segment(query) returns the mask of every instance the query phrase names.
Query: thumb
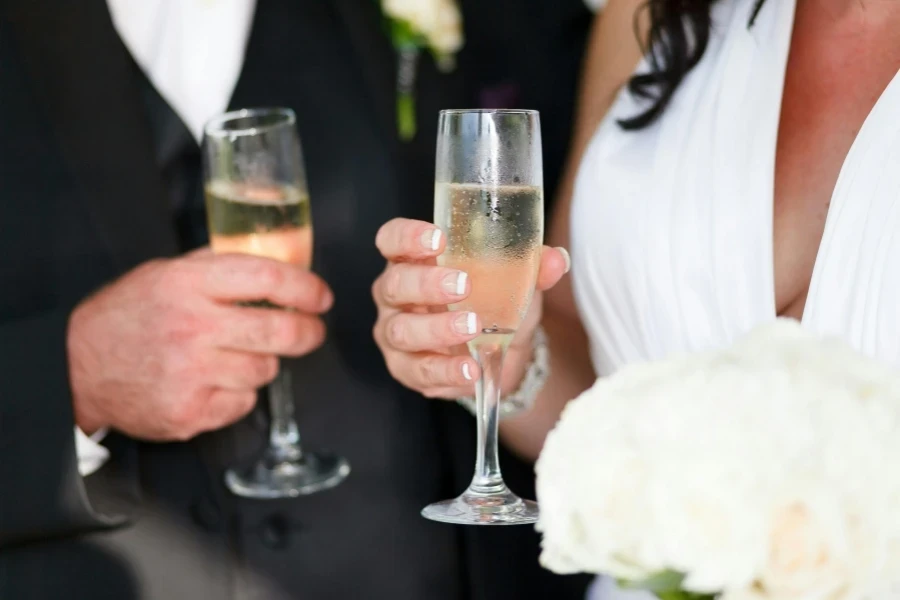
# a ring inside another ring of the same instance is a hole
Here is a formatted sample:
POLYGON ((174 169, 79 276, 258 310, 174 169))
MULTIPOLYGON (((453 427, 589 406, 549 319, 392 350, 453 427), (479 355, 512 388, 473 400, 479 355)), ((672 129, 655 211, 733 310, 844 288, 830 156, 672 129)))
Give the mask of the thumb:
POLYGON ((551 248, 545 247, 542 254, 541 263, 537 283, 537 290, 546 290, 551 288, 557 284, 564 275, 568 273, 571 267, 571 259, 567 250, 562 247, 551 248))

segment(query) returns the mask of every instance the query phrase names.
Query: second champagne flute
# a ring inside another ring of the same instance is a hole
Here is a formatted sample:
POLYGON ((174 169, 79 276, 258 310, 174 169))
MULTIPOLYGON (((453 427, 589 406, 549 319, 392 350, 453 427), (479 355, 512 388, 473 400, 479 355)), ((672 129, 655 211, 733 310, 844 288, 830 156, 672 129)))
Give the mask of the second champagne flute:
MULTIPOLYGON (((234 111, 213 119, 206 125, 204 144, 205 189, 211 247, 216 253, 245 253, 291 263, 308 270, 311 266, 313 237, 309 201, 294 113, 290 109, 272 108, 234 111)), ((226 484, 231 492, 239 496, 262 499, 272 499, 310 494, 338 485, 350 471, 347 461, 336 455, 302 449, 298 428, 294 415, 294 399, 289 372, 282 368, 267 390, 271 416, 269 444, 258 462, 246 469, 229 469, 226 474, 226 484)), ((280 309, 265 301, 248 303, 259 308, 280 309)))
POLYGON ((468 344, 470 352, 480 365, 482 374, 476 386, 477 454, 474 477, 468 489, 458 498, 426 506, 422 513, 428 519, 457 524, 502 525, 535 523, 538 516, 537 504, 512 494, 502 479, 498 454, 498 428, 501 373, 507 348, 529 308, 537 280, 543 244, 544 215, 540 125, 538 112, 519 110, 441 111, 437 147, 435 203, 435 222, 447 236, 446 248, 437 263, 466 272, 472 285, 469 297, 449 309, 475 312, 484 326, 480 336, 468 344))

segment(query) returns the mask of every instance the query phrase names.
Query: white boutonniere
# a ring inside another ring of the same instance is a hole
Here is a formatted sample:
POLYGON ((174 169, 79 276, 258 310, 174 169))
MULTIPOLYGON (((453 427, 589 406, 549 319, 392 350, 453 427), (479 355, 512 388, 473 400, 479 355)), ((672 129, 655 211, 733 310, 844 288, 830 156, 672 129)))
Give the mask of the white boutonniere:
POLYGON ((455 56, 464 44, 461 13, 455 0, 381 0, 382 8, 388 21, 391 38, 398 55, 397 104, 397 123, 400 136, 405 140, 413 139, 416 132, 415 101, 415 79, 420 53, 423 49, 432 53, 440 70, 449 71, 455 67, 455 56))

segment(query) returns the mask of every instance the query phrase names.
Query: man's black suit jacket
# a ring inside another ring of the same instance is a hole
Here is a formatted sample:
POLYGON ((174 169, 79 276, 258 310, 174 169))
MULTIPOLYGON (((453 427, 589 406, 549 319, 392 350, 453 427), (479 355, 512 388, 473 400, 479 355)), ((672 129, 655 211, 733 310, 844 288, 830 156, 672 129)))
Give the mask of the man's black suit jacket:
MULTIPOLYGON (((71 309, 89 294, 145 260, 177 255, 179 245, 133 63, 116 35, 103 0, 0 0, 0 511, 0 598, 170 599, 193 598, 268 598, 432 600, 550 598, 581 598, 584 580, 551 576, 537 567, 538 537, 530 528, 458 528, 427 522, 418 515, 423 504, 459 493, 467 484, 475 457, 472 419, 454 404, 425 401, 391 381, 370 335, 375 316, 368 289, 384 265, 372 244, 379 225, 398 215, 431 220, 434 138, 438 109, 493 104, 542 110, 548 195, 558 177, 569 133, 578 68, 590 17, 580 0, 461 0, 468 42, 454 74, 441 74, 425 59, 419 73, 418 137, 407 144, 396 139, 394 95, 396 64, 375 0, 259 0, 243 71, 231 102, 232 107, 283 105, 295 109, 306 160, 316 229, 315 268, 333 287, 336 297, 325 348, 292 364, 303 440, 312 447, 328 447, 350 458, 352 476, 336 490, 290 501, 252 502, 230 497, 220 483, 224 466, 254 457, 266 438, 261 410, 238 425, 183 444, 147 444, 113 434, 107 439, 114 458, 96 474, 83 479, 77 473, 66 351, 66 325, 71 309)), ((531 494, 531 468, 506 455, 502 466, 511 485, 523 494, 531 494)))

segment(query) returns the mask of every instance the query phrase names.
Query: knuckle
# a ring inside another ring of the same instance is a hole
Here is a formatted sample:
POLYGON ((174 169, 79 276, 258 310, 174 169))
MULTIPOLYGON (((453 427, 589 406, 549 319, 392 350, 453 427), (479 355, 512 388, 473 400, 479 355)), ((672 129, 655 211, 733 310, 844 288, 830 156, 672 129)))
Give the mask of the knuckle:
POLYGON ((284 271, 275 261, 266 261, 260 263, 256 268, 256 273, 260 286, 266 289, 274 289, 279 287, 285 283, 285 276, 284 271))
POLYGON ((375 244, 382 255, 386 257, 396 254, 402 250, 403 244, 407 230, 407 220, 399 217, 390 220, 379 228, 378 232, 375 236, 375 244))
POLYGON ((417 377, 424 387, 436 387, 441 384, 439 370, 436 357, 427 357, 419 360, 416 364, 417 377))
POLYGON ((243 366, 244 379, 254 384, 270 381, 275 375, 275 370, 277 370, 277 359, 270 357, 249 357, 243 366))
POLYGON ((186 441, 195 435, 196 420, 196 411, 193 402, 184 398, 184 400, 170 404, 167 412, 163 417, 169 431, 171 437, 180 441, 186 441))
POLYGON ((256 393, 252 391, 246 391, 236 395, 234 404, 236 413, 239 418, 249 414, 253 409, 256 403, 256 393))
POLYGON ((303 335, 300 316, 292 313, 284 313, 278 312, 268 316, 268 325, 266 328, 268 345, 283 349, 296 345, 303 335))
MULTIPOLYGON (((277 376, 279 369, 279 359, 275 356, 268 356, 263 359, 263 363, 261 376, 264 381, 270 382, 277 376)), ((254 398, 255 398, 255 394, 251 394, 254 398)))
POLYGON ((297 289, 303 296, 313 300, 317 300, 325 294, 326 290, 326 285, 323 280, 311 272, 297 271, 298 276, 295 284, 297 289))
POLYGON ((385 326, 382 320, 380 318, 376 322, 372 329, 372 336, 377 346, 383 350, 384 340, 382 334, 382 330, 385 326))
MULTIPOLYGON (((192 362, 189 358, 189 353, 182 352, 183 345, 175 345, 174 349, 170 348, 160 355, 154 366, 160 377, 166 379, 168 383, 180 386, 183 382, 185 376, 191 367, 192 362)), ((177 342, 177 334, 173 333, 165 333, 166 338, 169 343, 177 342)))
POLYGON ((316 276, 312 276, 313 282, 311 289, 313 293, 312 297, 313 308, 313 312, 320 312, 323 306, 328 307, 324 310, 330 310, 334 302, 333 293, 329 285, 322 279, 316 276))
POLYGON ((402 284, 402 273, 399 268, 395 267, 388 270, 384 275, 381 290, 383 299, 389 304, 398 304, 400 297, 400 292, 402 284))
POLYGON ((160 333, 164 342, 168 345, 180 347, 184 346, 193 340, 203 328, 203 321, 195 315, 189 313, 185 313, 176 316, 174 315, 164 318, 160 324, 160 333))
POLYGON ((244 347, 260 350, 269 348, 276 344, 279 336, 284 334, 278 324, 280 314, 274 310, 270 311, 259 310, 254 316, 252 320, 247 323, 241 334, 244 347))
POLYGON ((394 221, 393 219, 387 222, 380 226, 376 234, 375 243, 380 252, 384 253, 384 248, 385 242, 393 225, 394 221))
POLYGON ((370 290, 371 297, 372 297, 376 304, 380 304, 381 297, 380 292, 382 279, 384 275, 383 272, 372 284, 370 290))
POLYGON ((291 315, 293 316, 282 330, 280 334, 279 345, 291 354, 302 354, 317 346, 319 342, 324 336, 324 328, 319 320, 298 315, 291 315))
POLYGON ((325 341, 325 325, 321 320, 317 319, 311 321, 308 328, 306 329, 307 337, 305 338, 306 344, 304 351, 310 351, 320 346, 325 341))
POLYGON ((407 346, 409 342, 409 334, 407 325, 399 315, 390 320, 386 328, 387 336, 387 340, 390 345, 396 348, 401 348, 407 346))

